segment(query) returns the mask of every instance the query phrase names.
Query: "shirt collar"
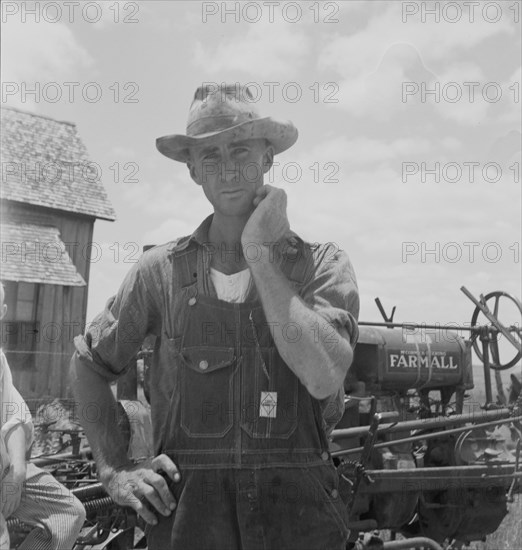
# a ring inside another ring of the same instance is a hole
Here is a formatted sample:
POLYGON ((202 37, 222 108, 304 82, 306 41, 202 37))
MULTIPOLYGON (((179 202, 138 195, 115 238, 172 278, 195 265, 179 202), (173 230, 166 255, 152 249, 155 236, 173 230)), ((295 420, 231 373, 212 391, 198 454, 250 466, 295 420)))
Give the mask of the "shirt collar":
POLYGON ((195 243, 201 246, 208 242, 208 232, 213 218, 213 214, 209 214, 190 236, 181 238, 173 242, 171 246, 169 246, 168 251, 169 253, 173 253, 182 251, 186 249, 191 243, 195 243))
POLYGON ((208 215, 198 227, 192 234, 188 240, 190 242, 195 242, 200 245, 204 245, 204 244, 208 243, 208 234, 213 217, 213 214, 208 215))
MULTIPOLYGON (((190 236, 181 238, 176 241, 168 248, 168 252, 171 253, 180 252, 184 250, 192 243, 202 246, 208 243, 208 233, 213 218, 213 214, 209 214, 190 236)), ((304 240, 291 230, 290 230, 286 237, 286 240, 294 249, 304 244, 304 240)))

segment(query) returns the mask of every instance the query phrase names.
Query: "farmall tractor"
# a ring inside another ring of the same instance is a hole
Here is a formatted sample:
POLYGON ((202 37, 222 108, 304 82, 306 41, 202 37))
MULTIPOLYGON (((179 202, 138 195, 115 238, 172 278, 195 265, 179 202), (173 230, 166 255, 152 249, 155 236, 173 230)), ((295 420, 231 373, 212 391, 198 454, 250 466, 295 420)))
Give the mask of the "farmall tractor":
MULTIPOLYGON (((519 490, 522 407, 519 385, 508 403, 493 399, 491 374, 520 365, 522 354, 520 323, 522 308, 517 299, 499 290, 476 299, 463 287, 461 289, 476 305, 468 326, 419 325, 395 323, 387 317, 378 299, 377 304, 384 318, 382 323, 359 322, 360 334, 353 361, 345 382, 345 414, 331 435, 331 453, 339 471, 341 496, 346 504, 351 533, 347 549, 406 548, 461 548, 467 541, 479 540, 496 531, 507 512, 507 504, 519 490), (481 404, 468 393, 474 386, 472 367, 472 348, 483 363, 485 398, 481 404), (499 321, 507 307, 511 309, 510 324, 499 321), (503 359, 506 348, 511 359, 503 359)), ((35 459, 39 466, 46 467, 81 499, 87 511, 87 522, 75 550, 123 550, 146 547, 142 522, 131 509, 118 507, 106 493, 96 477, 96 467, 88 447, 80 446, 83 439, 81 428, 71 428, 44 426, 50 432, 59 432, 60 444, 57 453, 35 459)), ((129 434, 129 456, 143 456, 143 435, 151 429, 148 412, 141 402, 131 400, 137 389, 137 374, 135 370, 122 385, 127 389, 120 394, 120 428, 129 434)), ((9 519, 11 539, 15 546, 34 525, 25 525, 9 519)), ((145 345, 139 355, 141 366, 150 364, 152 345, 145 345)))
POLYGON ((347 505, 352 531, 350 548, 457 548, 469 541, 481 539, 497 530, 507 512, 507 505, 519 483, 522 408, 520 396, 512 395, 513 404, 503 404, 501 399, 493 402, 491 374, 519 365, 522 355, 520 322, 522 310, 519 300, 503 292, 493 292, 476 300, 463 286, 462 290, 476 305, 470 325, 447 327, 393 323, 393 316, 387 317, 380 303, 376 300, 385 321, 381 323, 360 323, 360 337, 354 353, 354 361, 345 383, 345 415, 332 434, 332 454, 339 468, 341 493, 347 505), (473 387, 472 347, 483 364, 485 402, 472 401, 469 392, 473 387), (359 532, 390 529, 392 540, 385 542, 378 536, 359 538, 359 532), (499 312, 510 308, 514 323, 508 327, 499 320, 499 312), (507 344, 510 360, 500 360, 507 344), (459 335, 463 330, 470 334, 466 339, 459 335))

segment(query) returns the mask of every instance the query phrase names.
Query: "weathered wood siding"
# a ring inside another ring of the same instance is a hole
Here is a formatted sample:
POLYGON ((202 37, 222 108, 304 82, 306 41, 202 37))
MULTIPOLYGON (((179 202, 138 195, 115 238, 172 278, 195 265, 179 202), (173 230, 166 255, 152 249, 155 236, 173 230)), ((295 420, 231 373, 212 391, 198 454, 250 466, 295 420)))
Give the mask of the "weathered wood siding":
POLYGON ((34 360, 32 368, 21 368, 21 357, 5 349, 12 371, 15 384, 25 399, 37 399, 49 397, 70 397, 68 378, 69 363, 74 350, 73 337, 84 330, 86 319, 90 265, 89 251, 93 233, 94 218, 82 215, 23 204, 11 203, 2 207, 2 214, 9 218, 37 220, 43 225, 51 225, 59 229, 61 239, 64 243, 73 263, 86 282, 87 286, 63 286, 52 284, 38 284, 35 322, 39 324, 39 333, 36 338, 34 360))

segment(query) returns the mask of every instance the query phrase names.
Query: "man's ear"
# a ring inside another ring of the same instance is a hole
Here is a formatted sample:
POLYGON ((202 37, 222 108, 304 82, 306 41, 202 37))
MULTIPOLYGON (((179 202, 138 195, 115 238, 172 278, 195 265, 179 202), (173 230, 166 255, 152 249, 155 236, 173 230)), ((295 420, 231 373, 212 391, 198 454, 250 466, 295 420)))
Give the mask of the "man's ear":
POLYGON ((189 173, 191 177, 196 184, 201 185, 201 184, 198 178, 195 166, 191 161, 187 161, 186 163, 189 170, 189 173))
POLYGON ((274 155, 274 151, 273 146, 269 143, 268 142, 267 147, 267 148, 264 154, 263 161, 263 173, 267 173, 271 168, 273 164, 274 155))

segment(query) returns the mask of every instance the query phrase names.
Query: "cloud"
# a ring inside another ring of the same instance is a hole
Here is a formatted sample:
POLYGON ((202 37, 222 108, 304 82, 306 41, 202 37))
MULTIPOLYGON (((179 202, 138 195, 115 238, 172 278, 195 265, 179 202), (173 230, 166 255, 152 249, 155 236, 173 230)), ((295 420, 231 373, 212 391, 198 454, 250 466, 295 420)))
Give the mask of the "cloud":
POLYGON ((87 19, 95 22, 90 24, 94 30, 100 31, 109 29, 113 29, 113 25, 135 25, 144 20, 144 14, 147 19, 152 15, 152 10, 149 9, 146 2, 129 2, 126 0, 111 0, 111 2, 98 2, 96 5, 96 11, 91 14, 87 14, 87 19))
POLYGON ((500 84, 503 95, 502 99, 503 103, 506 107, 499 115, 496 121, 500 124, 507 125, 511 127, 520 127, 520 107, 521 97, 522 67, 518 66, 506 81, 501 83, 500 84))
POLYGON ((513 129, 497 139, 492 144, 489 153, 490 158, 498 162, 504 167, 508 167, 518 161, 520 167, 522 152, 522 133, 518 130, 513 129))
POLYGON ((156 221, 162 217, 170 214, 193 216, 190 211, 193 206, 203 194, 200 187, 195 184, 187 174, 182 174, 183 169, 187 170, 185 165, 175 169, 180 171, 180 177, 175 177, 170 181, 147 181, 143 180, 136 184, 129 184, 122 187, 120 195, 125 204, 125 209, 140 211, 143 215, 153 216, 156 221))
POLYGON ((367 137, 359 137, 351 139, 343 136, 317 144, 309 158, 315 161, 328 162, 338 162, 341 158, 344 165, 351 168, 387 163, 406 156, 414 157, 428 153, 432 148, 432 143, 427 138, 402 138, 387 142, 379 139, 367 137))
POLYGON ((130 147, 120 146, 122 145, 117 145, 111 148, 111 158, 117 158, 123 160, 132 160, 136 158, 136 151, 130 147))
POLYGON ((77 41, 70 28, 62 23, 48 23, 44 21, 36 22, 30 19, 23 23, 15 17, 2 25, 2 76, 3 84, 10 83, 17 87, 17 93, 7 96, 5 104, 9 106, 18 107, 28 110, 34 110, 36 106, 43 98, 39 95, 23 94, 24 86, 28 90, 35 89, 35 83, 39 83, 41 89, 47 82, 57 82, 61 85, 65 82, 69 82, 84 69, 93 65, 94 61, 88 52, 77 41))
MULTIPOLYGON (((485 84, 488 80, 479 66, 475 63, 468 61, 451 62, 436 74, 426 66, 417 48, 411 44, 399 43, 391 46, 387 49, 375 70, 369 73, 347 78, 340 83, 340 101, 339 106, 357 118, 370 118, 380 122, 400 118, 404 121, 422 126, 441 117, 462 124, 474 125, 485 120, 495 103, 486 100, 484 94, 494 97, 496 91, 502 85, 493 83, 486 89, 485 84)), ((508 86, 504 85, 504 90, 508 91, 508 86)))
POLYGON ((245 32, 228 33, 222 37, 217 45, 213 43, 205 47, 199 40, 194 46, 194 65, 203 68, 210 74, 219 74, 222 79, 230 78, 226 73, 236 74, 237 72, 250 74, 254 71, 257 78, 266 78, 271 79, 279 77, 287 78, 293 75, 306 63, 310 48, 310 40, 304 31, 292 27, 287 24, 278 24, 261 21, 257 23, 250 25, 245 32))
POLYGON ((440 90, 440 102, 431 102, 434 108, 443 118, 450 119, 460 123, 466 123, 472 125, 485 120, 492 104, 485 100, 483 96, 484 84, 487 80, 482 70, 476 63, 466 62, 451 63, 439 76, 437 83, 440 90), (466 85, 463 83, 471 83, 466 85))
MULTIPOLYGON (((340 101, 334 107, 346 110, 355 117, 368 117, 378 121, 388 121, 395 117, 400 117, 407 121, 415 121, 424 126, 433 110, 414 108, 411 96, 405 101, 401 93, 405 82, 432 84, 435 79, 445 83, 443 78, 451 74, 458 77, 458 81, 466 80, 465 74, 459 74, 459 69, 472 69, 471 73, 478 73, 478 68, 466 60, 467 55, 481 60, 480 46, 486 47, 486 41, 495 36, 502 36, 503 40, 515 33, 515 27, 506 16, 494 25, 476 14, 474 23, 468 23, 468 16, 463 16, 459 22, 452 24, 445 22, 433 23, 428 16, 426 23, 422 23, 420 16, 402 22, 401 2, 378 3, 382 9, 366 19, 364 28, 347 35, 339 33, 326 42, 319 56, 317 66, 324 70, 335 70, 340 76, 340 101)), ((455 105, 447 103, 440 108, 442 116, 464 123, 474 122, 477 117, 484 117, 490 105, 486 102, 465 105, 462 101, 455 105)))
POLYGON ((410 117, 413 121, 417 116, 419 111, 418 90, 418 83, 425 82, 428 87, 436 78, 435 74, 426 67, 418 50, 412 44, 404 43, 397 43, 388 47, 382 56, 375 70, 367 74, 351 75, 340 82, 340 103, 336 104, 357 118, 368 117, 379 121, 388 120, 399 115, 410 117), (412 95, 416 99, 412 102, 412 95), (406 94, 411 89, 411 94, 406 94))
POLYGON ((319 59, 319 65, 334 69, 343 77, 354 77, 370 72, 376 67, 384 52, 395 43, 410 43, 417 48, 427 63, 451 60, 458 52, 473 51, 481 43, 493 36, 501 34, 514 35, 516 27, 505 17, 493 24, 480 17, 476 17, 474 22, 470 23, 468 17, 462 17, 458 23, 433 23, 429 17, 426 23, 422 22, 420 17, 409 18, 406 22, 402 22, 401 3, 397 2, 379 2, 380 11, 374 12, 374 16, 368 20, 365 28, 348 36, 340 33, 327 43, 319 59))
POLYGON ((296 183, 282 182, 281 171, 273 183, 287 190, 289 218, 295 231, 312 240, 338 242, 340 247, 351 251, 366 265, 375 268, 376 264, 390 266, 402 263, 403 243, 414 243, 418 250, 410 259, 410 264, 421 264, 422 245, 427 249, 439 246, 439 255, 451 269, 452 254, 463 254, 458 266, 469 277, 472 271, 463 269, 464 261, 474 249, 477 256, 473 268, 492 269, 491 262, 481 254, 490 242, 496 243, 486 250, 493 254, 497 245, 503 253, 499 264, 505 271, 513 266, 514 253, 510 248, 518 239, 519 229, 521 190, 513 181, 513 172, 503 171, 499 182, 487 182, 481 172, 489 158, 478 158, 474 182, 470 181, 468 169, 463 163, 470 160, 462 150, 462 143, 449 135, 434 139, 399 139, 388 141, 362 137, 353 139, 341 137, 328 140, 292 159, 302 167, 302 180, 296 183), (419 173, 403 182, 402 163, 407 160, 417 163, 419 173), (325 181, 325 161, 337 164, 336 183, 325 181), (461 179, 454 182, 447 181, 454 176, 447 164, 456 161, 462 171, 461 179), (439 163, 440 180, 436 182, 433 174, 427 173, 421 182, 420 172, 434 169, 436 159, 439 163), (319 168, 320 181, 314 181, 315 172, 307 168, 315 162, 319 168), (459 249, 455 250, 447 243, 458 242, 459 249), (478 245, 465 245, 466 241, 478 245))

